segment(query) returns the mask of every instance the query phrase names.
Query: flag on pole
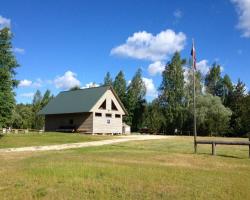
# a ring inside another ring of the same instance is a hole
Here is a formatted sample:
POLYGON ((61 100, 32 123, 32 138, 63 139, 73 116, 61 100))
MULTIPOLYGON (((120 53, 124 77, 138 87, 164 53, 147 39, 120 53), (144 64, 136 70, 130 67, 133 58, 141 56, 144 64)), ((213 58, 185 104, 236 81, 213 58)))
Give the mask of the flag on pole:
POLYGON ((194 46, 194 42, 193 40, 192 46, 191 53, 193 65, 193 66, 196 71, 196 51, 194 46))

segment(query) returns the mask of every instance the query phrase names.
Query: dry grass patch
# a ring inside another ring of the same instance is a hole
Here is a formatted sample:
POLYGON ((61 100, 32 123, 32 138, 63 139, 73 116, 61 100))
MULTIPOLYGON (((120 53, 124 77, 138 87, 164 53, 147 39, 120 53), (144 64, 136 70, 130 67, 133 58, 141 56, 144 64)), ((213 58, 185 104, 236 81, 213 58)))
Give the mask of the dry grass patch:
POLYGON ((118 199, 208 199, 250 199, 250 161, 247 157, 246 152, 247 148, 229 148, 222 146, 218 148, 218 153, 221 155, 216 157, 210 156, 210 147, 204 146, 199 149, 199 155, 193 155, 193 149, 192 138, 188 137, 178 137, 164 140, 140 141, 124 143, 106 146, 51 152, 17 153, 9 155, 11 159, 6 156, 0 157, 3 162, 0 163, 0 196, 4 199, 118 199))
POLYGON ((116 138, 114 136, 110 136, 104 135, 106 136, 98 135, 74 134, 72 133, 63 133, 47 132, 45 133, 36 133, 20 134, 16 134, 0 135, 0 148, 14 148, 18 147, 35 146, 49 145, 58 144, 74 143, 81 142, 97 141, 100 140, 116 138))

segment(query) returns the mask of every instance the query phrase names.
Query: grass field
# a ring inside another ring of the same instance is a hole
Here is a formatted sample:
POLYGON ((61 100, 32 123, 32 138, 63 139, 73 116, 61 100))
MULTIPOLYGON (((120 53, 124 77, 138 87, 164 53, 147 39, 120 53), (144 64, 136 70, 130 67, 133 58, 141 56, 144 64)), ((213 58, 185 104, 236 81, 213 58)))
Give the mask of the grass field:
POLYGON ((111 136, 91 135, 78 134, 64 133, 59 133, 47 132, 45 133, 34 133, 18 134, 0 135, 0 148, 22 147, 27 146, 32 146, 47 145, 58 144, 71 143, 80 142, 95 141, 105 139, 109 139, 113 137, 111 136))
POLYGON ((248 159, 248 147, 240 146, 217 146, 217 152, 218 156, 214 157, 210 155, 211 151, 211 147, 206 145, 200 146, 198 150, 199 154, 195 155, 193 153, 192 137, 176 137, 163 140, 141 141, 122 143, 114 145, 52 152, 16 153, 6 154, 0 154, 0 195, 1 199, 99 199, 103 200, 108 199, 158 199, 250 199, 250 159, 248 159))

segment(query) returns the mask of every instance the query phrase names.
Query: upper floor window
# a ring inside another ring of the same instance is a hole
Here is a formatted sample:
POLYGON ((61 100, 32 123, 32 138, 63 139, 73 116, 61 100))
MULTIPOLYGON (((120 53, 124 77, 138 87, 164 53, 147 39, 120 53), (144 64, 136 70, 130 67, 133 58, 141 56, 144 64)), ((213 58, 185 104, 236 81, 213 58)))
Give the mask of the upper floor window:
POLYGON ((102 115, 102 113, 95 113, 96 118, 97 117, 101 117, 102 115))
POLYGON ((116 106, 113 101, 112 99, 111 102, 111 108, 112 110, 116 110, 117 111, 118 110, 116 106))
POLYGON ((121 118, 121 115, 119 114, 115 114, 115 118, 121 118))
POLYGON ((105 111, 106 107, 106 98, 99 108, 100 109, 104 109, 105 111))
POLYGON ((106 115, 107 118, 111 118, 112 116, 112 114, 108 113, 106 115))

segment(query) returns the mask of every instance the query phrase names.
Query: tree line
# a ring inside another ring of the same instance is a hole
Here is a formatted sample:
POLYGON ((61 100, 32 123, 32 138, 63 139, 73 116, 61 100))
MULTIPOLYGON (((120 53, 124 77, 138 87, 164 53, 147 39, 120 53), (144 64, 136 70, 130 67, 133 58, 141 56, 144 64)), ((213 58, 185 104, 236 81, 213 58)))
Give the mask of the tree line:
MULTIPOLYGON (((104 79, 104 85, 112 85, 114 89, 127 109, 128 113, 124 120, 127 124, 131 125, 132 131, 146 130, 153 133, 172 134, 192 134, 193 126, 193 71, 186 59, 181 58, 180 53, 176 52, 171 59, 166 65, 162 75, 162 80, 158 92, 158 97, 151 102, 147 102, 145 97, 146 93, 146 88, 142 78, 142 73, 140 68, 127 86, 123 71, 119 72, 113 81, 109 72, 106 75, 104 79)), ((199 70, 195 71, 196 105, 197 125, 198 135, 223 136, 246 136, 250 131, 250 94, 246 90, 245 84, 239 79, 237 83, 233 84, 228 74, 222 76, 220 64, 214 63, 207 74, 203 75, 199 70)))
POLYGON ((50 91, 51 90, 46 90, 46 91, 43 95, 38 89, 34 95, 32 103, 28 104, 24 104, 20 103, 21 104, 16 104, 14 108, 13 109, 11 121, 11 127, 13 128, 26 129, 33 129, 40 130, 44 128, 44 117, 40 115, 38 115, 38 113, 53 97, 53 96, 50 91))
MULTIPOLYGON (((146 97, 146 88, 143 81, 141 69, 138 69, 131 80, 128 84, 125 78, 124 72, 120 71, 113 80, 109 71, 104 78, 103 85, 112 85, 117 94, 127 110, 128 114, 124 118, 124 122, 131 126, 132 131, 142 131, 146 130, 153 133, 170 134, 192 134, 193 126, 193 75, 192 69, 188 67, 190 62, 182 58, 177 51, 166 65, 162 75, 162 80, 158 90, 158 95, 152 102, 147 102, 146 97)), ((197 127, 198 135, 240 136, 245 136, 250 130, 250 95, 246 90, 245 84, 240 80, 234 85, 229 76, 221 74, 221 65, 214 63, 208 73, 204 75, 197 71, 195 73, 197 127)), ((11 41, 12 36, 8 28, 3 28, 0 32, 0 127, 26 128, 41 129, 44 125, 44 117, 37 115, 38 111, 44 107, 53 97, 49 89, 43 94, 37 89, 31 104, 16 104, 14 90, 18 85, 19 81, 15 79, 16 69, 19 66, 13 53, 11 41)), ((72 90, 80 88, 74 87, 72 90)))

